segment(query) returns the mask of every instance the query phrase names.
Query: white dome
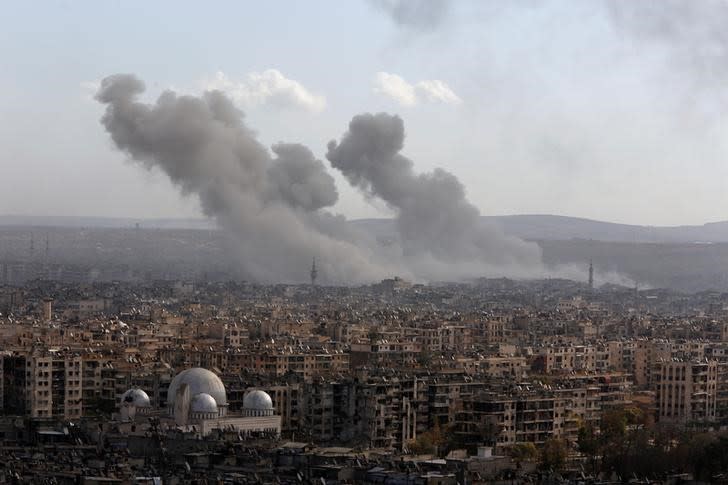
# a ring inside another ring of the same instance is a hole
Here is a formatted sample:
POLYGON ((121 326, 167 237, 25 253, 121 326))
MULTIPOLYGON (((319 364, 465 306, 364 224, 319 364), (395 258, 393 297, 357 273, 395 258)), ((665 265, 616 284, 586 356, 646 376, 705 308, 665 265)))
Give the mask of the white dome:
POLYGON ((193 413, 211 413, 218 414, 218 409, 217 404, 214 398, 210 394, 204 393, 193 395, 190 406, 190 411, 193 413))
POLYGON ((243 401, 243 408, 249 410, 273 410, 273 404, 270 395, 263 391, 259 390, 253 390, 245 395, 243 401))
POLYGON ((139 408, 143 408, 150 407, 151 405, 150 399, 146 392, 140 389, 128 389, 121 397, 121 406, 127 406, 132 405, 139 408))
POLYGON ((222 406, 227 405, 226 393, 225 388, 220 378, 211 371, 201 368, 191 368, 181 372, 174 377, 168 389, 167 400, 168 407, 173 407, 178 388, 183 384, 187 384, 189 388, 189 395, 194 396, 198 394, 207 394, 213 398, 217 406, 222 406))

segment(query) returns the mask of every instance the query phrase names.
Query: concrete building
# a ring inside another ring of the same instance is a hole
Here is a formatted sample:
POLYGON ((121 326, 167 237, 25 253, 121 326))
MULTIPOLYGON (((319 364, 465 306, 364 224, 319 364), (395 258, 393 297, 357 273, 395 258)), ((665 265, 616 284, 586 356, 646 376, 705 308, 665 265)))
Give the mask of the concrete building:
POLYGON ((34 418, 80 419, 83 414, 82 387, 82 358, 76 355, 50 351, 28 356, 18 355, 4 356, 3 370, 4 410, 5 414, 27 415, 34 418))
POLYGON ((716 418, 716 408, 718 389, 718 363, 714 361, 703 360, 699 361, 683 361, 675 359, 658 363, 654 371, 657 409, 656 417, 658 421, 685 424, 714 422, 716 418))

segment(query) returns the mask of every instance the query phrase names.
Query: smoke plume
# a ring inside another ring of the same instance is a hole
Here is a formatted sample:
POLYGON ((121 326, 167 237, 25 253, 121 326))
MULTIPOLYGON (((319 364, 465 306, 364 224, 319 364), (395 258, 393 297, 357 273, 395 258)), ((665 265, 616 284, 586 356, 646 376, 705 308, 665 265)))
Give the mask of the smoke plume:
POLYGON ((327 159, 369 197, 379 197, 396 211, 399 241, 383 245, 371 235, 326 210, 338 201, 338 194, 333 178, 309 149, 299 144, 276 143, 270 154, 243 121, 243 114, 221 92, 209 91, 199 97, 163 92, 154 105, 138 101, 146 86, 133 75, 118 74, 104 79, 95 98, 107 106, 102 122, 117 147, 146 168, 162 170, 184 193, 198 196, 203 211, 232 235, 244 277, 262 281, 305 282, 311 258, 317 257, 323 282, 349 284, 376 280, 394 275, 419 279, 456 279, 475 276, 534 276, 534 271, 542 271, 539 247, 504 235, 498 230, 482 225, 477 208, 467 201, 462 183, 453 175, 439 168, 431 173, 415 174, 412 161, 400 154, 405 137, 402 119, 385 114, 355 116, 340 144, 330 143, 327 159))
POLYGON ((119 74, 104 79, 96 99, 107 106, 102 122, 116 146, 145 167, 161 169, 184 193, 198 196, 204 212, 233 234, 239 243, 237 249, 244 276, 261 281, 305 281, 311 258, 319 256, 321 271, 328 282, 343 283, 371 281, 391 274, 391 265, 385 265, 382 254, 372 254, 376 247, 360 234, 353 234, 351 229, 343 230, 341 220, 321 210, 334 204, 338 198, 333 178, 326 172, 323 164, 304 146, 292 144, 278 144, 273 147, 274 158, 244 124, 242 114, 221 92, 209 91, 200 97, 183 96, 167 91, 152 105, 139 102, 137 98, 145 89, 144 83, 132 75, 119 74))
POLYGON ((341 171, 348 180, 370 197, 378 197, 396 211, 398 229, 404 254, 410 260, 418 260, 423 256, 446 264, 479 263, 492 267, 533 269, 539 265, 541 258, 539 247, 505 235, 496 228, 486 226, 480 221, 479 212, 467 199, 463 185, 454 175, 442 169, 437 169, 430 173, 416 174, 413 169, 413 162, 401 154, 405 137, 403 121, 397 116, 380 113, 356 115, 349 124, 349 130, 338 144, 334 141, 329 143, 327 157, 333 167, 341 171))

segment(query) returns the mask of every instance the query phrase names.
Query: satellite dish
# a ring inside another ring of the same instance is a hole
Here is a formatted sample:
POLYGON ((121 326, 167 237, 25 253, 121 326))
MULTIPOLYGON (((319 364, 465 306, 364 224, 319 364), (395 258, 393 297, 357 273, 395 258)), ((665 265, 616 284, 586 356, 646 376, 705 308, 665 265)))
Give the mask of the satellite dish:
POLYGON ((175 423, 179 426, 184 426, 187 424, 190 407, 190 390, 188 384, 184 383, 177 389, 174 404, 174 415, 175 423))

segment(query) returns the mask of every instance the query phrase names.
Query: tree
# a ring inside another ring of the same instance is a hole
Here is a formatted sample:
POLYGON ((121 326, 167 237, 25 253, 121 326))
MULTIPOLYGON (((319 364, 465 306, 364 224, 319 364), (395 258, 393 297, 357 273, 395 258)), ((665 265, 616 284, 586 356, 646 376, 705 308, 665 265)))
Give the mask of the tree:
POLYGON ((408 447, 412 453, 419 455, 422 454, 434 454, 436 450, 435 446, 433 442, 432 435, 429 431, 418 435, 416 439, 412 440, 408 443, 408 447))
POLYGON ((557 438, 551 438, 543 444, 541 451, 541 467, 545 469, 559 470, 565 465, 568 455, 568 446, 565 440, 557 438))
POLYGON ((716 474, 723 472, 728 469, 728 436, 723 435, 716 440, 706 446, 698 461, 694 464, 696 471, 700 478, 707 481, 711 481, 716 474))
POLYGON ((600 434, 603 444, 608 445, 621 443, 625 436, 628 420, 625 410, 616 409, 607 411, 602 416, 600 429, 601 433, 600 434))
POLYGON ((625 439, 627 431, 627 417, 624 409, 614 409, 605 412, 602 416, 600 427, 599 444, 600 453, 602 457, 602 465, 604 469, 612 471, 620 464, 624 453, 625 439))
POLYGON ((416 454, 436 454, 442 447, 445 442, 445 438, 442 433, 438 422, 436 422, 432 430, 419 434, 417 438, 409 442, 409 449, 416 454))
POLYGON ((510 447, 508 452, 511 458, 518 463, 525 461, 531 461, 536 459, 539 455, 538 450, 534 444, 530 442, 525 443, 518 443, 511 447, 510 447))
POLYGON ((591 424, 581 425, 578 431, 577 445, 580 452, 587 457, 591 466, 593 472, 596 472, 597 464, 597 458, 600 454, 600 446, 599 439, 594 428, 591 424))

